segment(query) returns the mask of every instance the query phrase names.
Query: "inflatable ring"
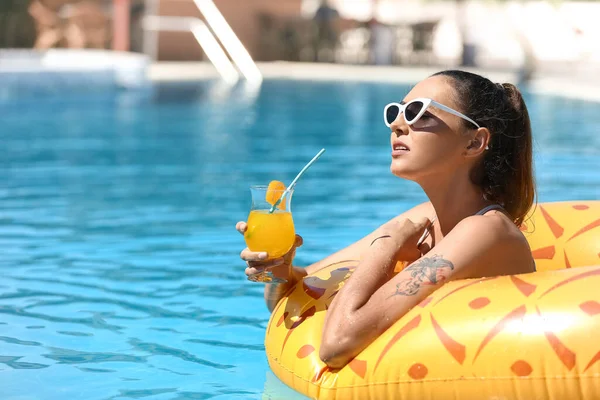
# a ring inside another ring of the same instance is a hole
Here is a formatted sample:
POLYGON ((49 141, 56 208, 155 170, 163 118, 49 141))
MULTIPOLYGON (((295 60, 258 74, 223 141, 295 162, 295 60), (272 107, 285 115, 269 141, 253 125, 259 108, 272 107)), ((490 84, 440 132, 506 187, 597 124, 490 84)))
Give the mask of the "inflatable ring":
POLYGON ((266 332, 265 346, 270 368, 287 385, 312 398, 319 399, 551 399, 598 399, 600 395, 600 244, 600 201, 540 203, 522 228, 528 239, 538 268, 536 273, 448 282, 407 313, 342 369, 332 370, 319 359, 319 348, 326 309, 356 265, 357 261, 345 261, 326 267, 297 284, 278 304, 272 314, 266 332))

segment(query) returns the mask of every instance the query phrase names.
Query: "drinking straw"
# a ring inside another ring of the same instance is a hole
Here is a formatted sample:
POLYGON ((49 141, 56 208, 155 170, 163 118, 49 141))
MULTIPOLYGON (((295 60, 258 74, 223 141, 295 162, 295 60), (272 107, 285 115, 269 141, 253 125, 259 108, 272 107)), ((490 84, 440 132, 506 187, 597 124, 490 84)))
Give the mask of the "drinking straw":
POLYGON ((279 199, 273 205, 269 211, 269 213, 273 213, 275 209, 283 200, 288 193, 293 189, 295 185, 298 180, 311 165, 326 151, 323 147, 302 169, 295 178, 290 184, 279 199))

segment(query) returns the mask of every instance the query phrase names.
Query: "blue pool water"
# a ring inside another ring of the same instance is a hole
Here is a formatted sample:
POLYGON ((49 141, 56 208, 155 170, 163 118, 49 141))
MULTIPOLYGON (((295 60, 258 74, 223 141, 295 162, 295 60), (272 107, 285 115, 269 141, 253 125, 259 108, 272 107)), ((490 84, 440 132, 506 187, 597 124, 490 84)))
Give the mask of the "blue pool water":
MULTIPOLYGON (((262 341, 269 315, 263 303, 260 285, 246 281, 239 255, 244 239, 233 229, 236 221, 245 219, 250 205, 249 184, 263 184, 273 179, 289 182, 300 168, 323 146, 328 150, 299 183, 292 203, 297 231, 305 237, 305 245, 298 251, 297 264, 308 264, 348 244, 425 198, 416 185, 396 179, 389 172, 389 131, 381 122, 382 105, 402 98, 409 87, 379 84, 269 81, 254 95, 240 87, 228 92, 214 83, 162 85, 143 93, 22 94, 0 102, 2 153, 0 164, 0 399, 262 399, 298 398, 269 372, 262 341)), ((535 133, 536 165, 540 201, 600 198, 600 104, 527 95, 535 133)))

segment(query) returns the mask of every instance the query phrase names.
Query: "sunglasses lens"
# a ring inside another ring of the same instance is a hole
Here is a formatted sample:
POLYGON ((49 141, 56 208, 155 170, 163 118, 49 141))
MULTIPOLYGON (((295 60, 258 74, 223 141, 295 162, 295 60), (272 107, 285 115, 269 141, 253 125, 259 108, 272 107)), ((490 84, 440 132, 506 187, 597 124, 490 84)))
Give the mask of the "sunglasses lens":
POLYGON ((408 104, 404 111, 405 117, 408 124, 413 123, 417 116, 421 111, 424 105, 423 102, 419 101, 415 101, 408 104))
POLYGON ((395 105, 390 105, 386 110, 385 116, 386 122, 389 126, 390 125, 395 121, 399 114, 399 107, 395 105))

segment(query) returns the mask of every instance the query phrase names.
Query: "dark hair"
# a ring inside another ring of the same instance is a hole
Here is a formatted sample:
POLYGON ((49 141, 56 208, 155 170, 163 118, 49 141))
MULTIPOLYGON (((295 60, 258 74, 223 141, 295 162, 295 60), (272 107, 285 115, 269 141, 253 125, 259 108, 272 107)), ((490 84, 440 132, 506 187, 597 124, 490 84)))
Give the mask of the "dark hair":
MULTIPOLYGON (((511 83, 495 84, 488 79, 473 73, 455 70, 447 70, 432 75, 448 77, 457 94, 456 102, 464 113, 483 127, 487 128, 491 134, 489 148, 485 153, 481 168, 475 168, 471 176, 472 181, 481 187, 486 199, 501 204, 512 217, 515 224, 519 227, 535 200, 535 184, 533 175, 532 136, 530 118, 520 91, 511 83)), ((464 121, 465 124, 472 125, 468 122, 464 121)))

